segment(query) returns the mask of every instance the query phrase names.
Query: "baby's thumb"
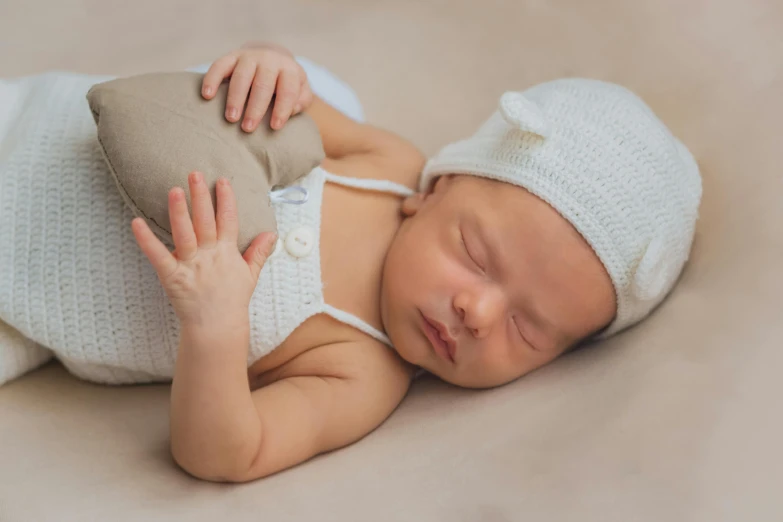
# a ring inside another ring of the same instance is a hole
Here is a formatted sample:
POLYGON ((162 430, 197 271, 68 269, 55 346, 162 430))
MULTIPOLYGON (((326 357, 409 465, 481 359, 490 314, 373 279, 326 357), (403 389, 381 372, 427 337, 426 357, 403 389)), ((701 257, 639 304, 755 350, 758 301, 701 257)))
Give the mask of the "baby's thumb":
POLYGON ((276 243, 277 237, 275 233, 270 232, 260 234, 254 240, 243 256, 248 264, 254 280, 257 280, 264 265, 269 257, 272 253, 276 243))

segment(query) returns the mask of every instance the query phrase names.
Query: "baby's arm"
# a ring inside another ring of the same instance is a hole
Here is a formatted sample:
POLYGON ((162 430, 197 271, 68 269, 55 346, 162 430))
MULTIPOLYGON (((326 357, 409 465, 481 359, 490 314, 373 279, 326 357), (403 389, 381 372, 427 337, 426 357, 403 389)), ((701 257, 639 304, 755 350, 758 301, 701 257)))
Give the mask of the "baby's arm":
POLYGON ((301 355, 286 365, 280 379, 250 393, 246 381, 234 375, 236 386, 232 386, 228 375, 208 377, 215 369, 197 370, 195 358, 184 363, 179 369, 180 416, 175 417, 177 396, 172 395, 172 450, 177 463, 194 476, 211 481, 243 482, 253 480, 293 466, 323 452, 342 447, 363 437, 384 421, 405 396, 411 376, 388 347, 353 342, 320 347, 301 355), (191 371, 191 378, 184 377, 191 371))
POLYGON ((425 157, 412 143, 393 133, 368 124, 356 122, 325 102, 314 96, 313 102, 305 112, 315 121, 320 133, 327 159, 324 163, 328 171, 330 163, 339 162, 341 170, 350 169, 349 175, 361 177, 363 172, 368 176, 377 176, 377 172, 367 172, 366 164, 370 163, 392 180, 414 188, 425 163, 425 157))
POLYGON ((171 253, 140 217, 131 223, 138 244, 155 269, 180 322, 180 338, 171 394, 171 449, 176 462, 188 472, 203 479, 219 481, 248 481, 290 467, 322 452, 348 444, 364 436, 382 422, 402 399, 408 386, 411 370, 389 349, 374 341, 341 343, 312 349, 280 368, 275 383, 251 393, 247 370, 249 338, 249 302, 274 239, 273 234, 261 234, 241 256, 236 245, 238 230, 235 197, 228 181, 222 177, 216 185, 217 213, 213 209, 210 192, 201 174, 192 172, 188 180, 192 206, 192 220, 182 188, 173 188, 168 197, 175 251, 171 253))
POLYGON ((268 110, 273 111, 270 120, 273 128, 277 129, 283 126, 291 115, 304 111, 314 120, 319 130, 327 158, 323 165, 328 169, 337 161, 337 172, 355 176, 377 176, 376 172, 368 172, 368 165, 376 166, 392 180, 414 188, 426 159, 413 144, 391 132, 353 120, 312 94, 305 71, 290 52, 281 47, 269 44, 249 44, 216 60, 204 76, 202 88, 203 97, 213 99, 220 83, 230 77, 225 113, 228 121, 240 123, 243 130, 253 133, 268 110))

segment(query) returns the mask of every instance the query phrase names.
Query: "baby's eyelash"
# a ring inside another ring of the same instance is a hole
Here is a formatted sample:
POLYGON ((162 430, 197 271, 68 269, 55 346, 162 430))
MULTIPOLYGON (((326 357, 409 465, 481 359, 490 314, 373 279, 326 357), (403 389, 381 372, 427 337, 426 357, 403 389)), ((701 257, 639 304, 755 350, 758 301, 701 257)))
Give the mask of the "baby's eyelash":
POLYGON ((476 265, 483 273, 484 269, 476 260, 471 254, 467 246, 462 230, 460 228, 460 240, 464 249, 468 256, 475 265, 476 265))
POLYGON ((534 350, 538 350, 537 349, 528 339, 524 334, 518 324, 515 317, 512 317, 512 322, 522 340, 529 346, 534 350))
POLYGON ((512 322, 515 328, 522 339, 525 340, 525 338, 523 334, 522 333, 521 329, 520 329, 515 317, 512 317, 512 322))

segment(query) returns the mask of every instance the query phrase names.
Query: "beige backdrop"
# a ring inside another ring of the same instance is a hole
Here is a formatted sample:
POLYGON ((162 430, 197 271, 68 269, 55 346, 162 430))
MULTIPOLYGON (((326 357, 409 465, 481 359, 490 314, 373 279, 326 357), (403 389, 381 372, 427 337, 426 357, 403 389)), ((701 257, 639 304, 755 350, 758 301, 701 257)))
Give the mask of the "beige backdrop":
POLYGON ((780 168, 783 133, 783 3, 773 0, 624 0, 427 0, 366 1, 2 0, 0 4, 0 76, 24 75, 54 68, 95 73, 124 74, 185 67, 209 60, 249 39, 273 39, 328 67, 356 87, 371 121, 409 137, 427 153, 476 129, 504 91, 560 76, 581 75, 621 82, 641 94, 699 158, 704 177, 704 199, 692 261, 673 296, 646 323, 594 349, 576 353, 543 370, 503 388, 480 393, 458 390, 427 379, 417 383, 406 402, 385 425, 356 445, 259 482, 237 487, 195 482, 174 467, 167 453, 167 386, 110 389, 77 382, 54 364, 0 389, 0 521, 49 520, 367 520, 476 521, 545 520, 692 521, 783 520, 783 421, 781 414, 783 351, 783 176, 780 168))

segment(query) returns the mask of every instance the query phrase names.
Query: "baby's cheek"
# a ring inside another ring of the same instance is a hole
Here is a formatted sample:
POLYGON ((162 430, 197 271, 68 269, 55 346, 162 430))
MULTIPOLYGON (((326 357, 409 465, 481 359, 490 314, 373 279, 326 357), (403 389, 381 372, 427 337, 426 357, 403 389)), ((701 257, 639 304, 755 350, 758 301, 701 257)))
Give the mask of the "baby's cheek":
POLYGON ((507 344, 497 340, 484 340, 486 341, 474 347, 476 356, 470 369, 475 376, 490 385, 495 385, 504 380, 510 375, 514 374, 519 363, 515 359, 509 351, 507 344))

